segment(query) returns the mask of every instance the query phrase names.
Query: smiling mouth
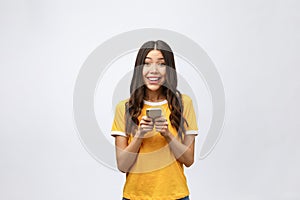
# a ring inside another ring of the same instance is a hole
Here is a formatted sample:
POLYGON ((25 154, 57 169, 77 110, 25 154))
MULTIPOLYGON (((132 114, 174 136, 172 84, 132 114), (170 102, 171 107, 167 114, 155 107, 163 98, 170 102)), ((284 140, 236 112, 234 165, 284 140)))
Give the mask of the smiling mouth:
POLYGON ((161 77, 147 77, 148 80, 152 82, 155 82, 161 79, 161 77))

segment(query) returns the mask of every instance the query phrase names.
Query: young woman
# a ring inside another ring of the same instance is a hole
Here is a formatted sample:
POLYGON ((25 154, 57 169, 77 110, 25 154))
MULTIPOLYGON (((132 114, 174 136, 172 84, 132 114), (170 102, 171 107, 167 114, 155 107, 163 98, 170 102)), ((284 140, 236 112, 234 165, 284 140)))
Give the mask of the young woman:
POLYGON ((130 98, 119 102, 116 108, 114 120, 111 135, 115 137, 116 157, 118 169, 126 174, 126 181, 123 191, 123 200, 145 200, 149 199, 156 200, 172 200, 179 199, 189 200, 189 192, 183 166, 190 167, 194 161, 194 141, 198 131, 192 100, 186 95, 181 94, 177 89, 177 77, 174 59, 174 55, 168 44, 162 40, 145 42, 138 52, 133 75, 130 87, 130 98), (154 118, 147 117, 146 110, 150 108, 160 108, 162 112, 161 116, 154 118))

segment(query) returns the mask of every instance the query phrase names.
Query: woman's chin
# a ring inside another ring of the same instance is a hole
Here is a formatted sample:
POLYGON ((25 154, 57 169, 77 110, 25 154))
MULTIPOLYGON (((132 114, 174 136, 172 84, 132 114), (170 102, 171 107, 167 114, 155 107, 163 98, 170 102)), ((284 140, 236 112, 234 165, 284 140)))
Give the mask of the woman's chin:
POLYGON ((150 84, 152 85, 147 85, 147 89, 154 92, 159 90, 161 87, 161 85, 156 85, 152 84, 154 85, 150 84))

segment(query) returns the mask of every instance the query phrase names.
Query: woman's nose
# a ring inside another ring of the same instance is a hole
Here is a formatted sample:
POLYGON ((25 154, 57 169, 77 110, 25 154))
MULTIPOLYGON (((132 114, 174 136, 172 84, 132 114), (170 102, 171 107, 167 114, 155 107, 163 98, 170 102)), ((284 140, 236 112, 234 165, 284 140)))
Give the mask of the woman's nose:
POLYGON ((149 71, 152 72, 158 72, 158 65, 156 64, 152 64, 149 71))

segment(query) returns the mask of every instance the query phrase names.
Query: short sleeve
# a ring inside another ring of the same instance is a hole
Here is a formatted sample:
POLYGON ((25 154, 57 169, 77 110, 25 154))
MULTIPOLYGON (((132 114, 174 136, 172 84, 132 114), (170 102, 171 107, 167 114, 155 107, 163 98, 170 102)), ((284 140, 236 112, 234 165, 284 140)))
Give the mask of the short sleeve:
POLYGON ((113 122, 111 130, 111 136, 116 136, 118 135, 127 137, 125 127, 125 101, 122 101, 118 103, 115 109, 115 113, 113 122))
POLYGON ((192 100, 189 96, 185 95, 182 95, 183 105, 183 115, 186 120, 187 120, 188 126, 186 124, 184 125, 186 130, 186 134, 189 135, 189 134, 198 135, 198 128, 196 116, 192 100))

